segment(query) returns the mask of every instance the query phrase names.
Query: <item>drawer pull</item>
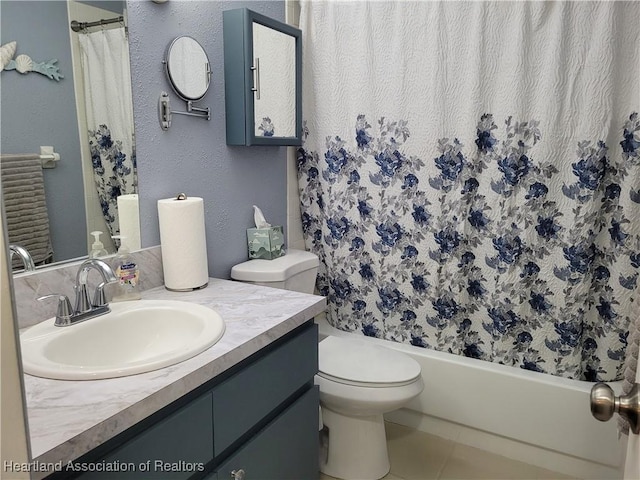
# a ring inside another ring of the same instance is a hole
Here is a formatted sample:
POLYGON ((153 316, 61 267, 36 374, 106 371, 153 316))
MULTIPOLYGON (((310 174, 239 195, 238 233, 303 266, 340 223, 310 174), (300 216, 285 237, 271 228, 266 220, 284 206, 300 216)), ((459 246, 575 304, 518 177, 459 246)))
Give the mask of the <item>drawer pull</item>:
POLYGON ((244 480, 245 476, 245 472, 244 469, 238 469, 240 470, 235 470, 231 471, 231 478, 234 480, 244 480))

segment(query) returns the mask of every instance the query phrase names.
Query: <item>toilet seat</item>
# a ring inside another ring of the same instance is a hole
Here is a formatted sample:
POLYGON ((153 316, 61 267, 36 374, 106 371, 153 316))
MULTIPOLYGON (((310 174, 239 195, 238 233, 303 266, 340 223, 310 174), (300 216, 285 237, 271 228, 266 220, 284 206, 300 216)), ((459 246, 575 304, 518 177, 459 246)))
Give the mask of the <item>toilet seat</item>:
POLYGON ((384 388, 408 385, 416 381, 421 374, 420 365, 413 359, 406 355, 388 348, 334 336, 328 336, 319 343, 319 369, 318 376, 338 383, 362 387, 384 388))

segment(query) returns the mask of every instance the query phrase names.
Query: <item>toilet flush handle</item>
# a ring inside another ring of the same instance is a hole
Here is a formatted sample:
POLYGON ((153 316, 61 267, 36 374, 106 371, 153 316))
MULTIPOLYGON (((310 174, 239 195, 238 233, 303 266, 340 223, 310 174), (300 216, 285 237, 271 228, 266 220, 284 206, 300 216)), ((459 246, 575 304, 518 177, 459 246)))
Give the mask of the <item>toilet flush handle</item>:
POLYGON ((244 480, 245 476, 245 472, 244 469, 238 469, 240 470, 235 470, 231 471, 231 478, 234 480, 244 480))

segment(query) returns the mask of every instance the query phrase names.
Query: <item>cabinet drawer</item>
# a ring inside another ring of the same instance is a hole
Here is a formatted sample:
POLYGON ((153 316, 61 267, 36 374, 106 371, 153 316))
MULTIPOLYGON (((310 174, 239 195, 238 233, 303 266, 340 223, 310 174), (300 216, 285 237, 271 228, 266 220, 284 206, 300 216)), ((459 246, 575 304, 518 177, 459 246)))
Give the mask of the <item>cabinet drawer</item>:
POLYGON ((212 394, 208 393, 126 442, 100 460, 95 464, 120 465, 124 468, 131 465, 126 471, 110 472, 85 472, 79 477, 83 480, 98 479, 120 480, 137 479, 186 479, 198 471, 203 471, 205 464, 213 458, 212 411, 212 394), (150 468, 145 472, 147 461, 150 468))
POLYGON ((319 478, 318 451, 318 425, 317 418, 319 393, 318 388, 314 386, 261 431, 234 455, 217 468, 217 477, 211 478, 226 479, 235 478, 231 475, 232 471, 244 470, 245 480, 311 480, 319 478))
POLYGON ((316 324, 311 324, 307 329, 217 386, 213 391, 214 441, 215 455, 218 455, 294 393, 312 380, 318 369, 317 328, 316 324))

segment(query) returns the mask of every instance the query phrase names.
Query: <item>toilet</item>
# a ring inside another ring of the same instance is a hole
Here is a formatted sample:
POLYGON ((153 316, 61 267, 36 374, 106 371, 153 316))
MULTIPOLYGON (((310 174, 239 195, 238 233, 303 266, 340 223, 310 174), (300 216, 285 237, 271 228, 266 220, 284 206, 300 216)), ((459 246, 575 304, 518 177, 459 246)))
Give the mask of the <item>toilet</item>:
MULTIPOLYGON (((315 378, 315 384, 319 386, 322 422, 324 426, 322 431, 320 469, 326 475, 347 480, 376 480, 385 476, 390 470, 385 433, 383 414, 398 409, 422 392, 424 387, 420 365, 409 356, 394 350, 355 339, 333 336, 328 336, 319 342, 319 371, 315 378)), ((288 250, 287 254, 274 260, 250 260, 232 267, 231 278, 235 280, 305 293, 313 293, 319 261, 317 256, 309 252, 297 250, 288 250)))

